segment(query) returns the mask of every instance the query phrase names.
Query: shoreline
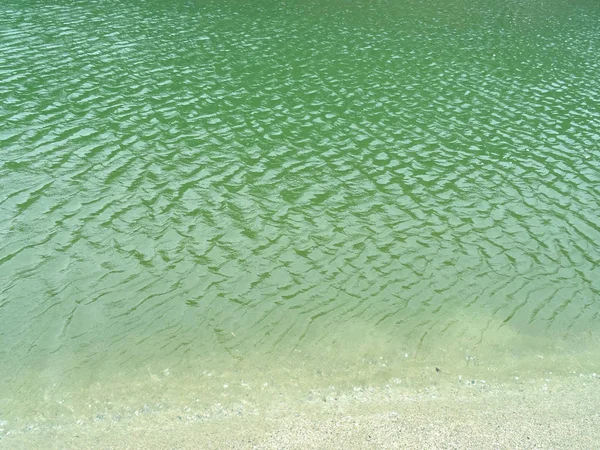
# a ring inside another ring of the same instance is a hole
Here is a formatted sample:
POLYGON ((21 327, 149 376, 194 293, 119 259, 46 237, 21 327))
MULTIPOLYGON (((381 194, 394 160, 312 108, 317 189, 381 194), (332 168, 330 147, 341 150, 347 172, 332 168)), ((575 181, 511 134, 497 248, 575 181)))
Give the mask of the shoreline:
POLYGON ((411 448, 593 448, 600 440, 600 377, 593 374, 589 376, 570 376, 492 384, 482 383, 442 384, 416 389, 397 384, 353 388, 340 391, 334 388, 311 391, 296 401, 283 397, 264 406, 245 401, 215 410, 209 415, 187 407, 175 407, 137 412, 120 420, 96 418, 48 427, 42 426, 0 433, 0 448, 22 449, 51 448, 154 449, 165 448, 196 449, 246 449, 411 448))

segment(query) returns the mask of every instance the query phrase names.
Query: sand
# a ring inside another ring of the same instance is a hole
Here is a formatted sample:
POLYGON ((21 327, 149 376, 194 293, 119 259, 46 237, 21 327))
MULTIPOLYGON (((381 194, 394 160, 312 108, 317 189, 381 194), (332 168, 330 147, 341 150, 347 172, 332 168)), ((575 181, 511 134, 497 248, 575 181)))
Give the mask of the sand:
POLYGON ((212 414, 185 408, 136 411, 128 418, 99 417, 49 426, 38 425, 0 433, 0 447, 4 449, 315 449, 455 449, 494 449, 498 448, 541 449, 600 449, 600 378, 596 374, 578 375, 499 383, 486 383, 481 380, 458 380, 454 383, 440 383, 418 389, 404 385, 397 379, 381 386, 356 387, 342 391, 333 388, 309 391, 293 401, 283 396, 264 405, 247 402, 212 409, 212 414))

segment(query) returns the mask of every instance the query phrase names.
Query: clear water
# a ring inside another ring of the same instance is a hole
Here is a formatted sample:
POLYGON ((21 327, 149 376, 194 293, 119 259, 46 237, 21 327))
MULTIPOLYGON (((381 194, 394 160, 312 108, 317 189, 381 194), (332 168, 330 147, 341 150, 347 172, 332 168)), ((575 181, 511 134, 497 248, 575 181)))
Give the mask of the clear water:
POLYGON ((257 397, 302 392, 315 386, 371 384, 392 378, 419 385, 439 376, 481 376, 501 378, 598 370, 600 356, 600 5, 595 1, 415 2, 409 0, 301 1, 7 1, 0 5, 0 411, 4 430, 30 423, 86 420, 99 412, 149 405, 234 400, 253 387, 257 397))

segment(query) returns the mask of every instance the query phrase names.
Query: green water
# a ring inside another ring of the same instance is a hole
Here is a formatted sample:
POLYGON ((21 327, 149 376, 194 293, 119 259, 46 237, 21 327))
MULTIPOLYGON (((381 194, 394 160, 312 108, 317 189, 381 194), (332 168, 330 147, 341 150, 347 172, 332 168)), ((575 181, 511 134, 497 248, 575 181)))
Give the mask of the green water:
POLYGON ((523 1, 415 2, 410 0, 352 1, 88 1, 5 1, 0 6, 0 422, 4 431, 28 424, 87 420, 102 411, 217 399, 233 402, 249 388, 260 395, 291 393, 316 386, 351 386, 396 379, 419 385, 444 374, 504 378, 599 370, 600 343, 600 5, 593 1, 523 1))

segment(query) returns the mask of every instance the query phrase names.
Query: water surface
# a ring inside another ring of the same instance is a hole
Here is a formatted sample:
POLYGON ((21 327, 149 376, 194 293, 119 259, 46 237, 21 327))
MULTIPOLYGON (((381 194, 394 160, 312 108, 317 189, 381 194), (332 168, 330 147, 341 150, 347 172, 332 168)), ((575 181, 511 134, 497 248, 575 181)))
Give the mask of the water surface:
POLYGON ((5 428, 30 423, 87 420, 98 412, 201 399, 238 398, 250 389, 265 397, 319 385, 354 385, 396 379, 418 384, 443 374, 505 378, 598 370, 600 316, 600 5, 591 1, 418 2, 399 0, 332 2, 306 1, 8 1, 0 6, 0 414, 5 428))

